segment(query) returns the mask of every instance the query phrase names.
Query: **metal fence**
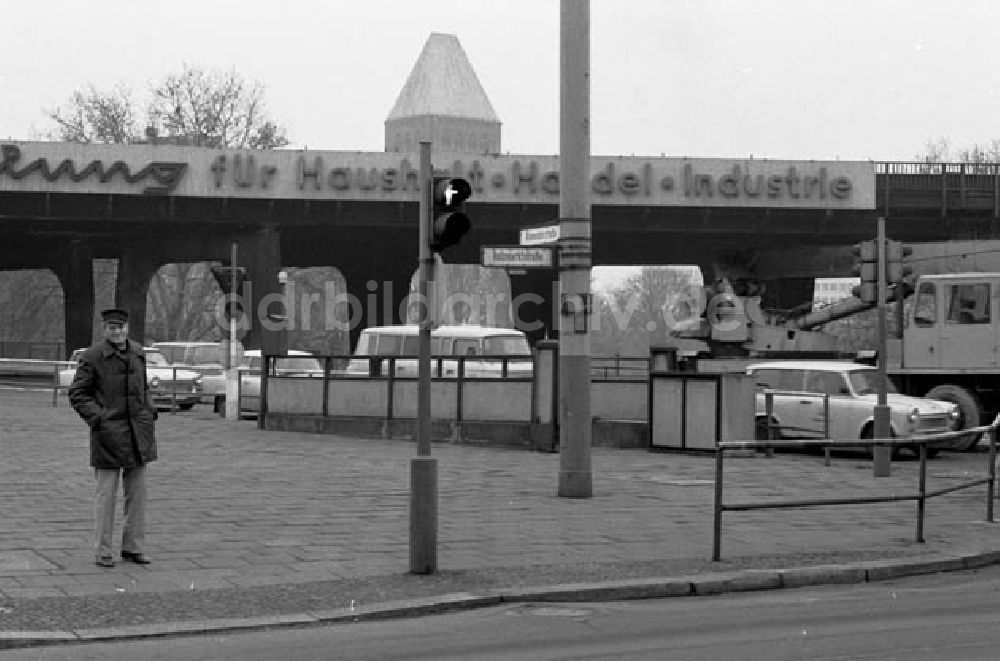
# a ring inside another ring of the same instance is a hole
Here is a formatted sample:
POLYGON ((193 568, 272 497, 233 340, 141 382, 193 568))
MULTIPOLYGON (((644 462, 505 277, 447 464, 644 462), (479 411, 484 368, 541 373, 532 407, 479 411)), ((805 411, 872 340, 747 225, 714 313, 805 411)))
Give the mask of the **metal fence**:
POLYGON ((613 356, 595 356, 591 358, 590 367, 590 373, 593 380, 611 381, 616 380, 648 380, 650 359, 646 357, 639 357, 621 356, 617 354, 613 356))
MULTIPOLYGON (((76 361, 21 359, 0 358, 0 379, 25 386, 44 389, 52 389, 52 406, 57 408, 61 394, 68 390, 69 383, 63 384, 60 378, 60 372, 76 368, 76 361)), ((171 402, 170 413, 174 413, 179 410, 176 390, 172 389, 170 396, 171 402)), ((177 370, 185 368, 172 366, 172 383, 177 383, 177 370)))
POLYGON ((718 561, 721 557, 721 532, 723 512, 824 506, 869 504, 912 500, 917 502, 915 542, 924 543, 924 519, 927 499, 986 483, 986 522, 995 523, 993 505, 996 480, 996 464, 997 430, 1000 425, 1000 415, 991 425, 944 433, 908 438, 845 440, 826 439, 803 440, 722 441, 717 444, 716 452, 712 561, 718 561), (844 498, 757 502, 723 502, 724 457, 727 450, 762 450, 773 447, 807 448, 811 447, 838 448, 890 446, 905 445, 919 445, 919 475, 916 493, 844 498), (970 433, 988 433, 989 439, 988 463, 985 476, 940 489, 928 491, 926 469, 927 443, 960 437, 970 433))

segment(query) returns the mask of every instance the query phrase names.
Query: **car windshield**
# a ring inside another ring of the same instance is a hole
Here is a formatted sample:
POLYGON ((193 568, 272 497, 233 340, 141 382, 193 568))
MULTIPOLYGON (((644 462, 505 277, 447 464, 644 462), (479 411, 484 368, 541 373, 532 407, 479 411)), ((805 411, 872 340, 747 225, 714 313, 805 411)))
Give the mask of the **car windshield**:
MULTIPOLYGON (((879 379, 878 370, 874 369, 867 369, 863 370, 856 370, 849 372, 849 377, 852 387, 856 394, 860 395, 877 394, 879 391, 879 379)), ((886 378, 886 393, 892 393, 897 392, 891 381, 886 378)))
POLYGON ((147 350, 145 353, 146 361, 147 365, 160 366, 164 366, 168 365, 168 362, 163 354, 159 351, 151 350, 147 350))
POLYGON ((523 336, 496 336, 484 338, 484 353, 487 355, 530 355, 531 351, 527 341, 523 336))
POLYGON ((188 363, 197 365, 208 364, 222 364, 222 358, 220 355, 220 347, 216 346, 200 346, 196 347, 190 347, 187 354, 188 363))
POLYGON ((303 358, 283 358, 278 360, 278 369, 285 370, 310 371, 322 371, 322 366, 317 359, 313 358, 301 357, 303 358))

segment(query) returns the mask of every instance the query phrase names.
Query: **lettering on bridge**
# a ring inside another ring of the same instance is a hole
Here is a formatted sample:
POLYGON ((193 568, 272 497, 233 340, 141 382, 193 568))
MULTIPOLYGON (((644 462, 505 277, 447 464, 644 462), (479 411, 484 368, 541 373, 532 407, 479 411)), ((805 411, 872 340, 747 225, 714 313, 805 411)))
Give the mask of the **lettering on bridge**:
MULTIPOLYGON (((619 172, 614 162, 609 162, 591 177, 591 191, 599 196, 652 197, 660 192, 690 200, 780 200, 845 201, 851 198, 854 186, 850 177, 832 175, 826 166, 821 166, 812 174, 803 173, 794 164, 779 172, 753 173, 736 163, 724 174, 699 173, 691 163, 684 164, 680 175, 668 173, 654 174, 653 164, 645 163, 634 170, 624 169, 619 172)), ((298 189, 348 191, 354 189, 366 191, 419 191, 419 171, 404 157, 398 167, 378 168, 356 168, 340 165, 326 170, 322 156, 299 156, 296 165, 295 181, 298 189)), ((479 160, 473 160, 467 168, 462 161, 455 161, 450 169, 435 169, 434 176, 451 176, 467 178, 476 195, 490 190, 521 194, 559 195, 559 171, 542 171, 537 161, 524 163, 515 159, 509 166, 509 171, 486 172, 479 160)), ((264 189, 275 174, 275 168, 261 169, 260 184, 264 189)), ((236 174, 236 184, 245 187, 255 180, 254 174, 236 174)), ((216 187, 222 186, 221 172, 224 168, 224 156, 220 156, 216 166, 216 187)), ((243 172, 237 156, 234 166, 237 173, 243 172)))
POLYGON ((122 161, 116 161, 106 168, 102 161, 94 160, 78 171, 73 159, 64 159, 53 169, 46 158, 38 158, 18 170, 15 166, 21 159, 21 149, 15 145, 0 145, 0 176, 6 175, 15 180, 20 180, 36 172, 48 181, 53 182, 65 176, 74 182, 80 182, 93 175, 101 183, 109 183, 117 173, 129 184, 136 183, 150 177, 159 185, 143 188, 143 194, 166 194, 172 192, 180 182, 187 167, 187 163, 175 162, 152 162, 133 174, 128 165, 122 161))

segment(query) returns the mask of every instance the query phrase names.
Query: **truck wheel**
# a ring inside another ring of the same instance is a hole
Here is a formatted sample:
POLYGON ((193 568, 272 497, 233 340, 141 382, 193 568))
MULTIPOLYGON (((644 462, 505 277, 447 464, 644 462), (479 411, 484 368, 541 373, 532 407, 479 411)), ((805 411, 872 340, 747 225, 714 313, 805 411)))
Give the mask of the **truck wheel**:
MULTIPOLYGON (((980 425, 980 418, 978 402, 975 396, 964 387, 952 384, 945 384, 933 387, 923 397, 951 402, 957 405, 961 416, 958 429, 976 427, 980 425)), ((977 445, 983 434, 972 433, 959 438, 955 449, 959 451, 969 451, 977 445)))

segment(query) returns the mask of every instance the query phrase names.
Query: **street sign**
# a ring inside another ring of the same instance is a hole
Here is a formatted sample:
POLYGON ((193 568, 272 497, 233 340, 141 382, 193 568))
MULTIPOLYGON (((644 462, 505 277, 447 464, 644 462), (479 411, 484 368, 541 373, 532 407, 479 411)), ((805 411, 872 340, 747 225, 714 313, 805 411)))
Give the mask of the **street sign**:
POLYGON ((535 245, 556 243, 560 237, 560 225, 550 225, 521 229, 520 232, 520 245, 535 245))
POLYGON ((496 245, 492 246, 482 246, 482 266, 489 267, 538 268, 552 268, 554 264, 554 248, 550 246, 540 246, 534 247, 510 245, 496 245))

